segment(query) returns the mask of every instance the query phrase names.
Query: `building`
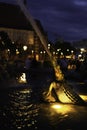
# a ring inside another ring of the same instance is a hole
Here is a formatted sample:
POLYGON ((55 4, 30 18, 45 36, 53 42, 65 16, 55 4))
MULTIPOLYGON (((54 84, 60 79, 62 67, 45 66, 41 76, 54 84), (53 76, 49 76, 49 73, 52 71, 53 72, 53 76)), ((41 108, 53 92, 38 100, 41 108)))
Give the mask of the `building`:
MULTIPOLYGON (((9 4, 1 2, 0 3, 0 31, 3 31, 7 33, 12 42, 12 43, 25 45, 28 46, 29 51, 28 49, 29 54, 33 55, 37 60, 40 60, 40 52, 45 50, 44 49, 43 46, 40 41, 39 38, 35 32, 33 28, 23 13, 20 9, 21 8, 17 5, 9 4)), ((38 26, 44 35, 45 35, 45 33, 41 24, 39 20, 35 20, 38 25, 38 26)), ((25 2, 24 0, 24 4, 26 4, 25 2)))

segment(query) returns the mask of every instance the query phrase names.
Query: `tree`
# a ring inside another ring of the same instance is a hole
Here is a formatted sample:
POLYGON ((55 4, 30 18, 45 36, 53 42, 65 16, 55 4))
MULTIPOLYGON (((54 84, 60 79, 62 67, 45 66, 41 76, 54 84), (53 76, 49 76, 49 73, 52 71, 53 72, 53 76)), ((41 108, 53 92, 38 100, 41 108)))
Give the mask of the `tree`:
POLYGON ((7 33, 3 31, 0 31, 0 50, 3 50, 1 51, 8 49, 10 50, 11 54, 15 54, 16 48, 17 47, 13 44, 12 43, 12 42, 7 33))
POLYGON ((62 51, 64 55, 70 55, 72 50, 75 52, 76 50, 71 44, 70 42, 62 41, 63 42, 59 41, 56 41, 54 44, 54 46, 55 50, 60 49, 61 49, 60 52, 62 51))

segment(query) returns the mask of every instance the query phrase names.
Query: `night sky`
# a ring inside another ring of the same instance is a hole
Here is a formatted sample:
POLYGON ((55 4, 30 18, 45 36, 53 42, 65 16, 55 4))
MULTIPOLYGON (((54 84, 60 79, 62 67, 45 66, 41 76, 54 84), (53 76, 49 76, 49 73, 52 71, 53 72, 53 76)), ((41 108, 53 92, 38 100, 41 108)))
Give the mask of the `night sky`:
MULTIPOLYGON (((59 37, 60 38, 62 38, 67 41, 76 41, 80 40, 85 39, 87 38, 87 0, 27 0, 27 7, 29 11, 33 17, 40 20, 42 25, 44 29, 48 34, 50 40, 54 40, 59 37)), ((16 3, 16 0, 0 0, 0 2, 7 2, 16 3)))

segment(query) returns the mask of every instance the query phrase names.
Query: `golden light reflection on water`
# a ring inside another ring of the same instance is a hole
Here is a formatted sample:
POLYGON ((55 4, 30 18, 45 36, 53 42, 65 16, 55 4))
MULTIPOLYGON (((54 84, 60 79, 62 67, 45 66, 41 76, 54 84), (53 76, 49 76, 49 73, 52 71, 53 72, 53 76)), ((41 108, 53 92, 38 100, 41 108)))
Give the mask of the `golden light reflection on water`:
POLYGON ((58 113, 62 114, 71 113, 69 112, 73 113, 76 112, 75 108, 71 105, 67 104, 63 104, 57 103, 52 105, 51 104, 51 108, 58 113))
POLYGON ((30 89, 23 89, 19 91, 17 91, 17 90, 11 93, 10 93, 9 97, 11 98, 10 103, 10 111, 12 116, 11 121, 14 128, 14 126, 18 129, 27 128, 31 128, 31 127, 35 129, 37 129, 37 121, 36 119, 38 115, 38 109, 39 109, 37 105, 38 104, 33 104, 31 97, 32 90, 30 89))

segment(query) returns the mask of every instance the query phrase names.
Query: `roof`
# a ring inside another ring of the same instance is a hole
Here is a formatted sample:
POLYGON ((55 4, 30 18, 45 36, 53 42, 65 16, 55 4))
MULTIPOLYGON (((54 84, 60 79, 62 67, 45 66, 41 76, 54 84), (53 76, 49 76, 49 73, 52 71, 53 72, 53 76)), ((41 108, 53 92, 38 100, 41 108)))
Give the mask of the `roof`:
MULTIPOLYGON (((12 28, 17 29, 32 30, 34 30, 32 26, 29 22, 26 17, 23 13, 18 5, 9 4, 1 2, 0 3, 0 27, 12 28)), ((36 19, 35 20, 37 25, 42 33, 45 34, 45 33, 40 21, 36 19)))
POLYGON ((0 27, 4 27, 18 29, 32 30, 32 26, 31 25, 23 13, 20 9, 20 7, 16 5, 4 3, 0 2, 0 27))

